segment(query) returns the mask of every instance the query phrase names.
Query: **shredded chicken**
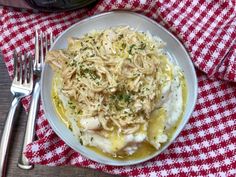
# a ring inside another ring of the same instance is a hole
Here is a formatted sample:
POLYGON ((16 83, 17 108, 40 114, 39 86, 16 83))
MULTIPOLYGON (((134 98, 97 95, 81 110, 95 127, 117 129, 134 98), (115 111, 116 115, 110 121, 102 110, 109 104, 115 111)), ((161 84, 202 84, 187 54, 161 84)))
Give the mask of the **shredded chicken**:
POLYGON ((163 44, 161 43, 156 43, 145 34, 130 29, 126 27, 119 27, 106 30, 99 32, 90 33, 81 38, 70 38, 67 50, 52 51, 48 53, 46 61, 61 75, 63 83, 62 93, 76 103, 76 108, 80 109, 81 114, 78 115, 79 119, 86 119, 88 114, 92 114, 97 117, 101 112, 109 118, 104 122, 104 118, 99 118, 104 129, 112 131, 114 128, 118 128, 120 132, 127 134, 132 133, 137 131, 143 121, 135 121, 142 115, 145 120, 149 119, 151 111, 155 108, 155 103, 157 102, 158 96, 155 91, 159 86, 159 80, 157 80, 157 74, 161 72, 159 54, 153 51, 159 51, 163 44), (122 111, 128 107, 133 111, 128 112, 122 111), (136 102, 137 96, 141 102, 136 102), (153 95, 151 98, 145 95, 153 95), (109 121, 110 127, 107 126, 109 121), (132 119, 130 122, 130 116, 132 119), (120 120, 122 115, 122 120, 120 120))
MULTIPOLYGON (((51 51, 47 53, 46 62, 50 64, 62 83, 60 91, 68 100, 68 105, 76 114, 77 126, 84 132, 88 131, 97 134, 96 136, 107 137, 111 132, 115 131, 126 136, 137 133, 144 127, 146 127, 152 112, 156 109, 158 104, 163 104, 161 99, 162 91, 172 78, 172 64, 165 56, 163 51, 164 43, 159 39, 151 37, 148 33, 138 32, 126 26, 112 28, 101 31, 97 31, 89 33, 79 38, 69 38, 68 43, 68 48, 64 50, 51 51)), ((83 133, 84 139, 88 139, 87 135, 83 133)))

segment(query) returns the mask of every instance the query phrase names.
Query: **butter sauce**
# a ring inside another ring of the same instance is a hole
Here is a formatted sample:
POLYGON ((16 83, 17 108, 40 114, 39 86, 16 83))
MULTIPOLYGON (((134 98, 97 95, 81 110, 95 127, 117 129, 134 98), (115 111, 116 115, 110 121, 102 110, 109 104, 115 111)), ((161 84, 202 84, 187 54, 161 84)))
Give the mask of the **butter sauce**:
MULTIPOLYGON (((135 160, 144 158, 149 156, 153 154, 157 151, 153 146, 146 141, 143 141, 139 146, 137 151, 131 155, 113 155, 106 153, 105 153, 101 150, 95 147, 87 146, 90 149, 101 155, 114 159, 125 160, 135 160)), ((53 81, 52 98, 54 106, 55 104, 56 111, 62 122, 69 128, 70 128, 70 124, 65 114, 65 110, 58 96, 57 92, 57 88, 56 88, 58 80, 56 75, 53 81)), ((166 132, 167 135, 169 140, 173 135, 177 129, 182 120, 186 108, 187 94, 187 86, 184 77, 181 77, 181 84, 183 96, 183 107, 181 115, 175 125, 167 131, 166 132)), ((162 144, 162 145, 163 146, 165 143, 162 144)))

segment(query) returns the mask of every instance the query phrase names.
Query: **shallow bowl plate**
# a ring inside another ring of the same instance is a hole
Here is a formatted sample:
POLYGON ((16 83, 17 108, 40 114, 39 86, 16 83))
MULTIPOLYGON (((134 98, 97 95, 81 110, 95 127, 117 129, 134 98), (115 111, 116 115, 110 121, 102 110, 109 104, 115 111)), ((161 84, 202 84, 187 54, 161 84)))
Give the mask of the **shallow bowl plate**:
POLYGON ((100 30, 123 25, 128 25, 138 31, 150 32, 154 36, 160 37, 166 44, 166 50, 169 57, 172 61, 181 67, 184 73, 187 83, 188 92, 187 99, 186 111, 185 112, 182 120, 176 131, 170 140, 159 150, 155 153, 145 158, 136 160, 127 160, 125 161, 112 159, 103 156, 81 145, 79 141, 65 125, 61 120, 57 114, 53 104, 51 95, 53 74, 54 74, 50 66, 46 64, 42 73, 41 88, 41 94, 44 112, 51 126, 58 136, 67 144, 76 151, 90 159, 100 163, 118 166, 131 165, 146 161, 156 156, 166 149, 174 140, 177 137, 188 121, 196 103, 197 93, 197 80, 195 70, 188 53, 182 44, 168 31, 154 21, 142 15, 133 12, 125 11, 112 11, 93 16, 82 20, 72 26, 62 33, 60 35, 55 41, 50 50, 63 49, 67 47, 67 41, 68 37, 79 37, 93 30, 100 30))

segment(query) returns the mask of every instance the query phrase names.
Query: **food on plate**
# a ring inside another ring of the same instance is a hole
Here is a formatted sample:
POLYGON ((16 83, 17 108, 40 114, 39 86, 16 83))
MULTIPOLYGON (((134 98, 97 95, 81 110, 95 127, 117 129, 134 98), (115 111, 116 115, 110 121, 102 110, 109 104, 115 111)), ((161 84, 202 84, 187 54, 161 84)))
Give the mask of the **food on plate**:
POLYGON ((54 104, 57 111, 63 121, 67 126, 80 141, 82 145, 89 147, 94 150, 115 158, 128 158, 133 157, 138 158, 138 154, 142 152, 142 156, 146 156, 160 149, 162 145, 168 141, 178 125, 184 112, 186 99, 186 88, 185 79, 183 73, 179 67, 170 61, 164 50, 165 44, 160 38, 153 36, 149 33, 139 32, 127 26, 120 26, 98 31, 93 31, 78 38, 68 38, 68 48, 60 50, 55 50, 48 52, 46 59, 54 71, 52 95, 54 104))

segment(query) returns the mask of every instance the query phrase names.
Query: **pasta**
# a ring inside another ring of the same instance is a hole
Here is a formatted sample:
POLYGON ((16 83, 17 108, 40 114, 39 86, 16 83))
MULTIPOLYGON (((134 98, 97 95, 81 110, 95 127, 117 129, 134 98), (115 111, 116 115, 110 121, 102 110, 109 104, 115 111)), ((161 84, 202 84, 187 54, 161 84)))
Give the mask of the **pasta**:
POLYGON ((147 141, 159 150, 160 144, 167 141, 168 137, 165 129, 170 128, 173 124, 168 125, 168 116, 171 117, 167 103, 172 93, 178 93, 177 101, 181 103, 177 110, 175 117, 175 124, 183 111, 183 101, 182 90, 180 86, 183 82, 183 75, 179 68, 171 63, 166 56, 163 48, 165 44, 158 37, 153 37, 148 33, 138 32, 127 26, 121 26, 99 31, 93 31, 79 38, 68 38, 68 49, 51 51, 47 54, 46 61, 53 68, 56 73, 56 81, 54 82, 57 98, 64 109, 68 108, 67 115, 67 121, 73 132, 82 140, 84 145, 95 146, 111 154, 124 151, 128 154, 134 153, 138 148, 137 144, 147 141), (157 132, 154 127, 151 132, 147 129, 151 127, 150 122, 154 123, 159 121, 160 127, 157 132), (97 140, 103 138, 103 141, 107 145, 99 145, 97 140), (133 140, 126 140, 133 135, 133 140), (119 143, 114 143, 115 138, 119 143), (158 131, 160 135, 157 139, 158 131))

